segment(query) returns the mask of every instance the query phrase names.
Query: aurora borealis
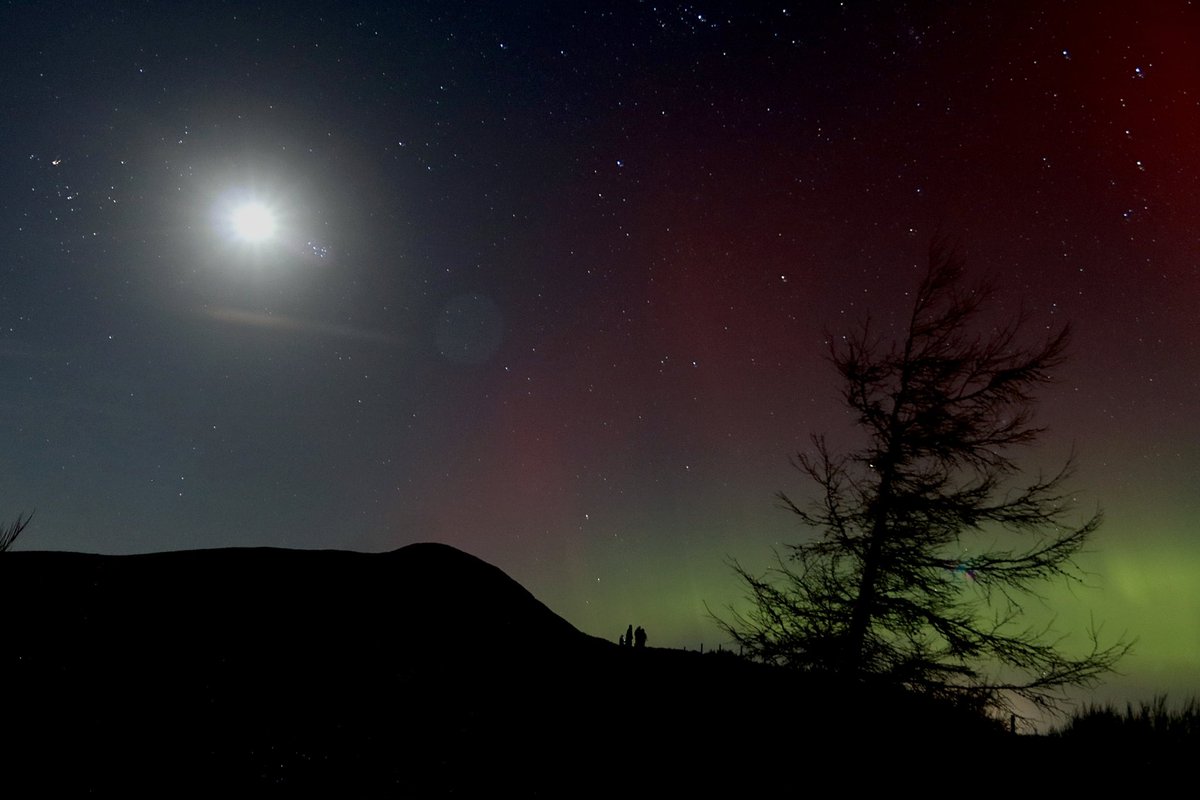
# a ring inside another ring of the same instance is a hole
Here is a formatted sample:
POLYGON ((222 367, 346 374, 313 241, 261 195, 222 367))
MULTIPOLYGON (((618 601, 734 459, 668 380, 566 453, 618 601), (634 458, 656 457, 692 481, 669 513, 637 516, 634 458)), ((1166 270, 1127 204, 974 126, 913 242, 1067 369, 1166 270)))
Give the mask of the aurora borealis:
POLYGON ((773 501, 779 489, 801 499, 808 488, 787 462, 816 432, 844 442, 854 435, 825 356, 825 338, 870 314, 882 332, 902 318, 931 238, 953 237, 974 273, 999 283, 998 313, 1028 312, 1031 332, 1071 321, 1074 356, 1038 405, 1049 433, 1027 456, 1031 468, 1054 469, 1075 450, 1080 516, 1101 505, 1106 521, 1084 563, 1098 589, 1047 589, 1045 614, 1075 636, 1092 614, 1107 634, 1138 637, 1135 652, 1095 698, 1188 697, 1200 688, 1200 148, 1200 9, 1190 2, 1142 3, 631 3, 20 3, 0 10, 0 254, 1 515, 37 510, 20 548, 125 553, 230 545, 389 550, 419 540, 445 541, 498 565, 582 631, 613 639, 630 623, 645 626, 653 646, 713 647, 721 638, 704 605, 717 611, 740 596, 726 557, 766 567, 772 547, 805 535, 773 501), (250 201, 272 210, 279 229, 256 243, 230 236, 230 208, 250 201))

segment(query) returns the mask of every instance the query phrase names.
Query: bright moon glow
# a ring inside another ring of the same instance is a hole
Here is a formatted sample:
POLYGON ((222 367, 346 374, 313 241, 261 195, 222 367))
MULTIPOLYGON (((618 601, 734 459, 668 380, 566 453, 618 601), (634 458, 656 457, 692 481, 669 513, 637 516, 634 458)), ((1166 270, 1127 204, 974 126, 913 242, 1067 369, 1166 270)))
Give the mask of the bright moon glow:
POLYGON ((233 210, 232 221, 235 232, 240 238, 252 242, 261 242, 271 237, 276 229, 276 221, 274 216, 268 208, 259 203, 250 203, 233 210))

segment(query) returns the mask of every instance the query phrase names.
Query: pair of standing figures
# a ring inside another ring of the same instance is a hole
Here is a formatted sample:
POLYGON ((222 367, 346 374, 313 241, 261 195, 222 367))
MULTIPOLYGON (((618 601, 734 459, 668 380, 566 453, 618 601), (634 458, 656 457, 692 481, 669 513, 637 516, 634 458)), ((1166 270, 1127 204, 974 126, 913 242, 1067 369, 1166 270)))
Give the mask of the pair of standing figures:
POLYGON ((647 636, 645 631, 640 625, 635 631, 631 624, 624 635, 619 638, 619 645, 625 647, 634 647, 641 648, 645 647, 647 636))

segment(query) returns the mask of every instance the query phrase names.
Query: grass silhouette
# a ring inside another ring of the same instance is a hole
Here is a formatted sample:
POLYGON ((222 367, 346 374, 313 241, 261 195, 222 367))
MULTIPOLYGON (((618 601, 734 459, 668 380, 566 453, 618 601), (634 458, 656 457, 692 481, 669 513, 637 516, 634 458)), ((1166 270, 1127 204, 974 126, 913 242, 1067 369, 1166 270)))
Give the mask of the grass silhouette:
POLYGON ((1166 694, 1136 704, 1128 703, 1122 711, 1112 704, 1086 706, 1074 714, 1057 733, 1063 737, 1119 739, 1125 742, 1148 742, 1160 746, 1173 743, 1189 742, 1195 746, 1200 746, 1200 699, 1193 697, 1177 707, 1170 706, 1166 694))

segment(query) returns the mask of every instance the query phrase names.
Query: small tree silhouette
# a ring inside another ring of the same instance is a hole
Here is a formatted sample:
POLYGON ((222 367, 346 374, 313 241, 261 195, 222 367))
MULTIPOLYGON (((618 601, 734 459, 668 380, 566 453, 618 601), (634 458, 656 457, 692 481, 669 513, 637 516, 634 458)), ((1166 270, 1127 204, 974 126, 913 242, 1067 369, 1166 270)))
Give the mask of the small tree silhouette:
POLYGON ((0 552, 7 551, 32 519, 32 513, 27 516, 18 515, 17 519, 10 525, 0 528, 0 552))
POLYGON ((1093 629, 1089 654, 1074 658, 1061 653, 1047 628, 1032 628, 1022 621, 1022 601, 1045 579, 1083 580, 1073 559, 1102 521, 1099 512, 1075 526, 1068 521, 1070 460, 1059 472, 1022 481, 1010 449, 1034 442, 1043 430, 1032 424, 1032 393, 1064 359, 1070 333, 1065 326, 1031 349, 1019 344, 1025 316, 978 333, 978 318, 989 296, 988 287, 965 288, 961 260, 939 241, 931 246, 928 270, 917 289, 906 331, 891 344, 873 333, 869 321, 841 340, 831 336, 830 359, 841 379, 843 397, 868 441, 859 451, 833 455, 822 437, 814 436, 815 456, 799 455, 795 466, 818 486, 818 500, 803 508, 780 492, 782 505, 820 535, 810 542, 788 546, 776 568, 761 577, 732 562, 748 589, 749 612, 716 621, 748 654, 769 662, 890 682, 984 708, 1009 709, 1014 695, 1051 710, 1058 708, 1064 687, 1092 684, 1130 649, 1123 641, 1102 649, 1093 629))

